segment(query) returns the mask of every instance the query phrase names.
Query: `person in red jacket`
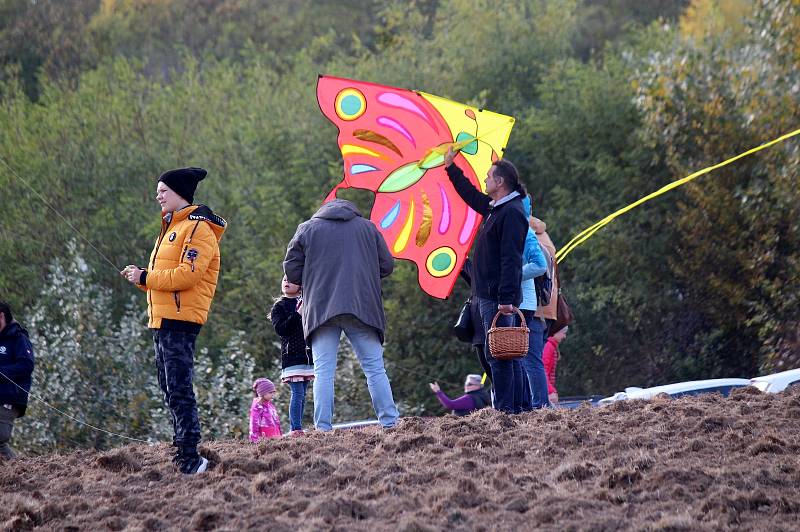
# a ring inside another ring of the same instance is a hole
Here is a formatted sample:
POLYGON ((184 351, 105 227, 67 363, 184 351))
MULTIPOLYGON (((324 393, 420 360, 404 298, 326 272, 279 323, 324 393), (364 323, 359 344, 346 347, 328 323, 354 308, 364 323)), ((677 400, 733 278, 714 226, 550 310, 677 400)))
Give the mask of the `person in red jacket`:
POLYGON ((548 394, 551 404, 557 404, 558 400, 558 394, 556 388, 556 366, 560 356, 559 349, 559 344, 567 337, 568 327, 564 327, 548 338, 543 350, 542 356, 548 383, 548 394))

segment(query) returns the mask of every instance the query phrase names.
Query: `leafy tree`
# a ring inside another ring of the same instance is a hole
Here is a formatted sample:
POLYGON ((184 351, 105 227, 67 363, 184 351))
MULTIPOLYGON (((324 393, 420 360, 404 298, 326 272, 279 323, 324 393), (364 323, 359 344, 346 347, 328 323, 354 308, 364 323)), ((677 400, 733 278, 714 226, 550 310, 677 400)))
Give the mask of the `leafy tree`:
MULTIPOLYGON (((53 259, 48 278, 33 307, 20 313, 22 324, 29 330, 36 357, 36 365, 31 393, 38 398, 82 421, 109 431, 140 439, 163 437, 163 426, 152 426, 153 413, 159 410, 158 386, 149 354, 152 350, 144 323, 146 318, 138 307, 129 299, 124 313, 116 320, 112 319, 113 295, 110 289, 92 284, 90 266, 83 258, 85 251, 72 243, 68 247, 66 257, 53 259)), ((106 448, 122 441, 115 437, 86 427, 47 407, 38 400, 31 398, 27 416, 21 421, 15 441, 25 451, 41 451, 79 446, 106 448)))
MULTIPOLYGON (((94 57, 87 41, 85 32, 89 19, 100 4, 100 0, 77 0, 66 2, 58 0, 0 0, 0 67, 15 64, 19 66, 22 84, 27 95, 35 99, 39 93, 38 79, 40 71, 51 77, 71 78, 94 63, 94 57)), ((6 78, 1 67, 0 79, 6 78)))
POLYGON ((572 45, 577 57, 584 61, 601 57, 608 43, 623 43, 629 36, 631 32, 647 26, 653 22, 659 20, 669 23, 679 19, 691 0, 651 0, 644 2, 636 0, 583 0, 576 10, 576 22, 572 38, 572 45))
MULTIPOLYGON (((278 340, 265 317, 278 291, 285 247, 300 222, 311 216, 343 171, 333 126, 318 112, 314 82, 319 72, 423 90, 516 116, 508 151, 533 194, 535 214, 546 221, 557 245, 612 211, 677 178, 796 127, 800 18, 791 0, 760 0, 740 32, 721 31, 709 14, 738 17, 739 5, 695 1, 680 21, 686 1, 642 2, 599 0, 496 2, 453 0, 406 2, 329 3, 304 0, 291 5, 263 0, 0 2, 3 77, 0 81, 0 187, 3 206, 0 241, 0 292, 17 308, 34 308, 48 319, 36 323, 47 358, 56 337, 80 345, 82 356, 113 348, 99 340, 86 345, 80 324, 56 311, 57 293, 41 296, 40 278, 52 284, 54 264, 73 264, 76 252, 85 263, 80 287, 66 298, 97 331, 117 331, 143 314, 145 299, 118 276, 118 267, 147 261, 160 220, 153 196, 157 175, 171 167, 197 164, 211 170, 196 196, 230 222, 222 242, 222 272, 210 319, 198 340, 198 370, 225 393, 207 395, 202 383, 197 389, 209 433, 223 438, 243 434, 252 376, 278 377, 278 340), (86 246, 78 253, 63 244, 72 239, 86 246)), ((797 365, 797 149, 794 141, 702 179, 624 216, 570 255, 562 268, 567 294, 579 315, 558 372, 561 394, 611 392, 628 385, 737 374, 797 365)), ((460 388, 464 374, 479 370, 473 352, 448 332, 468 290, 460 282, 449 301, 432 300, 416 288, 415 266, 401 262, 384 286, 388 324, 385 363, 404 413, 441 412, 426 384, 435 378, 450 390, 460 388)), ((371 416, 358 364, 344 347, 338 411, 341 416, 371 416)), ((135 426, 143 438, 164 433, 163 413, 147 409, 135 426)), ((71 445, 109 445, 112 441, 75 432, 71 445)), ((366 213, 373 202, 370 192, 346 191, 366 213)), ((102 420, 109 414, 99 406, 86 414, 102 420)), ((75 354, 74 373, 91 367, 75 354)))
MULTIPOLYGON (((84 258, 85 249, 70 242, 67 251, 67 260, 55 259, 45 286, 39 294, 35 306, 22 315, 22 323, 30 331, 36 357, 36 363, 28 415, 20 422, 15 440, 20 448, 31 453, 78 446, 104 448, 127 441, 104 431, 150 441, 168 441, 172 436, 170 417, 157 381, 151 336, 146 327, 146 316, 130 297, 123 313, 116 321, 113 317, 113 294, 110 289, 93 284, 90 266, 84 258), (97 430, 75 421, 69 415, 102 430, 97 430), (60 411, 47 407, 42 400, 60 411)), ((244 341, 244 332, 237 331, 222 350, 219 362, 212 361, 206 348, 197 351, 194 381, 204 438, 247 437, 254 360, 244 341)))
MULTIPOLYGON (((757 371, 794 367, 798 364, 797 324, 798 320, 798 210, 798 141, 794 139, 720 170, 685 187, 677 222, 680 238, 680 254, 672 258, 671 269, 686 285, 686 309, 697 316, 695 351, 704 353, 715 374, 749 375, 757 371)), ((800 9, 796 2, 763 0, 756 5, 745 45, 731 48, 725 35, 712 35, 700 43, 688 42, 669 53, 652 58, 639 93, 648 133, 666 145, 667 161, 676 177, 720 161, 798 127, 798 45, 800 9)))

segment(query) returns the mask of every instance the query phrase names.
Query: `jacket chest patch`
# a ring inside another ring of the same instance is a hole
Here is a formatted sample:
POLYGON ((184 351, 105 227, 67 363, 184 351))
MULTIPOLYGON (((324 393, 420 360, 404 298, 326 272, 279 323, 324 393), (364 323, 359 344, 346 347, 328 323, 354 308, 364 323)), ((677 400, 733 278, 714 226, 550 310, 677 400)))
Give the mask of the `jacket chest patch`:
POLYGON ((176 238, 177 235, 175 231, 173 231, 169 236, 168 238, 169 242, 173 242, 176 238))
POLYGON ((5 354, 6 352, 6 346, 0 346, 0 354, 5 354))

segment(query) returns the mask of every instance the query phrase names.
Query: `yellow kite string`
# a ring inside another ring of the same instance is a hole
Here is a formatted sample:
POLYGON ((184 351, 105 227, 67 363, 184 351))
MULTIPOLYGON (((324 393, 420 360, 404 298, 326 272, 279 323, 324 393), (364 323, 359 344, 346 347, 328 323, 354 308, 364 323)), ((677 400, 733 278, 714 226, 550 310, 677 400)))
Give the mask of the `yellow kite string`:
POLYGON ((684 184, 700 176, 730 164, 740 159, 784 141, 800 133, 800 128, 778 138, 742 153, 715 165, 705 168, 688 176, 668 184, 660 189, 609 215, 577 234, 560 250, 556 254, 557 263, 561 263, 571 251, 587 240, 599 230, 619 216, 652 199, 684 184))

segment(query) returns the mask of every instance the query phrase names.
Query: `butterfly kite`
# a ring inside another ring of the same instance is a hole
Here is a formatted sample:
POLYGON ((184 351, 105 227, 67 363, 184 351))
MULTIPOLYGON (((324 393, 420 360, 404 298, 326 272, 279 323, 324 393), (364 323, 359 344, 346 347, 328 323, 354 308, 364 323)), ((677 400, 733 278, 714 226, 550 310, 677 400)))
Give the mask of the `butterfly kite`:
POLYGON ((484 177, 492 164, 502 156, 514 122, 514 118, 468 106, 425 93, 336 77, 322 76, 318 80, 317 97, 322 113, 339 128, 338 143, 344 161, 344 177, 328 195, 325 202, 335 199, 338 190, 345 188, 368 189, 376 194, 370 218, 383 235, 393 255, 397 258, 409 260, 417 264, 419 285, 429 295, 444 299, 450 294, 481 222, 481 217, 461 200, 448 178, 444 166, 444 155, 451 144, 460 149, 455 160, 466 176, 477 187, 485 191, 484 177))

